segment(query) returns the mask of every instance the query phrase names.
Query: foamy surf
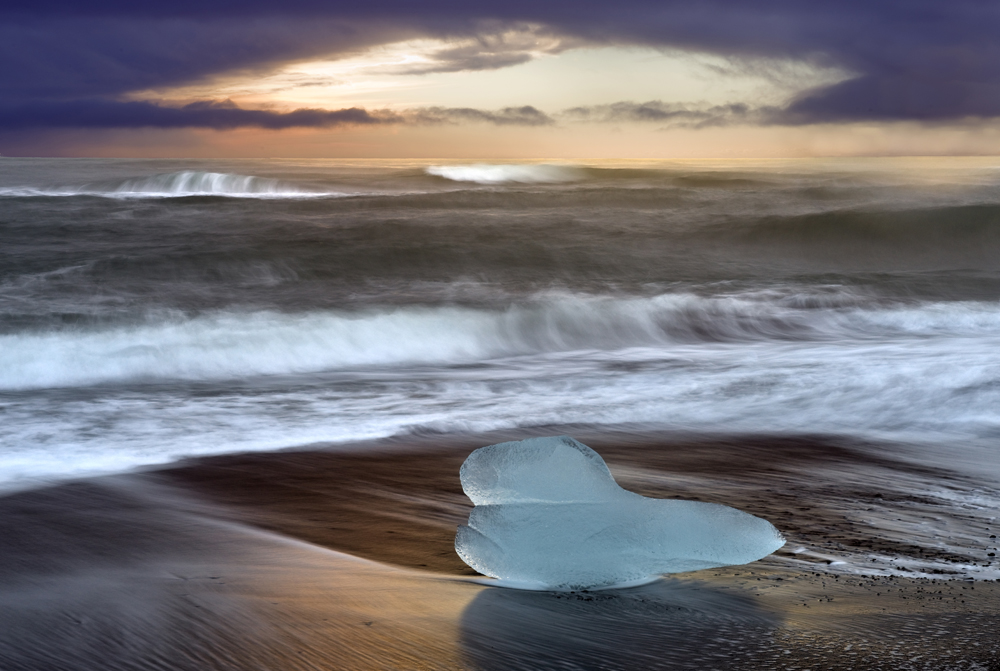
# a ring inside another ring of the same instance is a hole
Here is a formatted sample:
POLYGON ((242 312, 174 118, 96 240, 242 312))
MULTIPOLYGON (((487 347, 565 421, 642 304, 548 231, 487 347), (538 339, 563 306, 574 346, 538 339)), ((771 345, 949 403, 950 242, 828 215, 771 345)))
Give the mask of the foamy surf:
POLYGON ((583 178, 583 171, 578 167, 550 164, 473 164, 467 165, 431 166, 425 169, 427 174, 459 182, 471 182, 487 185, 510 183, 532 184, 537 183, 561 183, 577 181, 583 178))
POLYGON ((356 311, 320 310, 303 313, 215 311, 192 317, 149 318, 145 323, 0 334, 0 389, 16 390, 119 382, 165 380, 221 380, 272 375, 291 375, 365 367, 442 366, 493 361, 503 357, 565 355, 584 351, 633 358, 691 357, 691 347, 758 343, 765 351, 793 346, 827 347, 833 355, 848 345, 894 358, 899 347, 908 347, 915 357, 924 351, 934 366, 934 351, 944 360, 964 349, 969 357, 995 346, 1000 328, 1000 306, 991 302, 928 303, 919 305, 855 306, 823 310, 795 307, 797 294, 762 296, 758 294, 708 297, 682 293, 636 298, 543 293, 530 301, 501 308, 445 306, 417 306, 356 311))

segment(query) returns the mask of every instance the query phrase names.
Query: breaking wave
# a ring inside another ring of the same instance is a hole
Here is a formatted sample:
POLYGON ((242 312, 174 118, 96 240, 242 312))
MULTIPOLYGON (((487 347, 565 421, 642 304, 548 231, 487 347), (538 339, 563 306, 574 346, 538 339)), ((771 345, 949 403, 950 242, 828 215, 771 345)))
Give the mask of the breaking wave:
POLYGON ((265 311, 249 313, 225 312, 100 328, 14 333, 0 336, 0 388, 19 389, 71 386, 116 381, 169 380, 217 380, 269 375, 311 373, 368 366, 451 365, 515 356, 584 351, 614 351, 632 348, 667 348, 694 343, 724 343, 774 341, 855 341, 949 337, 993 337, 1000 329, 1000 306, 993 302, 962 302, 818 309, 796 307, 794 300, 777 301, 751 296, 705 298, 691 294, 668 294, 647 298, 621 299, 585 296, 547 297, 531 303, 496 309, 447 306, 388 309, 353 312, 331 310, 294 314, 265 311))
POLYGON ((312 190, 278 180, 254 176, 200 171, 181 171, 110 182, 95 183, 78 186, 44 188, 36 187, 10 187, 0 190, 0 196, 95 196, 115 198, 159 198, 205 196, 248 198, 292 198, 344 196, 348 193, 312 190))
POLYGON ((577 167, 549 164, 474 164, 470 165, 432 166, 425 169, 428 174, 459 182, 473 182, 481 184, 525 183, 557 183, 577 181, 583 178, 583 171, 577 167))

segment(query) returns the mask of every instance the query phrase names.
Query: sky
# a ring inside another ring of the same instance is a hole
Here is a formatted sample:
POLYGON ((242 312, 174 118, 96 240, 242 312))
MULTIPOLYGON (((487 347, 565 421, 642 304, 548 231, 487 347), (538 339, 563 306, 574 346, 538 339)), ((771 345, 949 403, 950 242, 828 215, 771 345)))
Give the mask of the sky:
POLYGON ((176 0, 169 3, 136 3, 130 0, 5 0, 0 13, 0 154, 7 156, 318 157, 327 158, 630 158, 1000 154, 1000 2, 961 0, 686 0, 617 0, 462 2, 451 0, 332 2, 328 0, 176 0))

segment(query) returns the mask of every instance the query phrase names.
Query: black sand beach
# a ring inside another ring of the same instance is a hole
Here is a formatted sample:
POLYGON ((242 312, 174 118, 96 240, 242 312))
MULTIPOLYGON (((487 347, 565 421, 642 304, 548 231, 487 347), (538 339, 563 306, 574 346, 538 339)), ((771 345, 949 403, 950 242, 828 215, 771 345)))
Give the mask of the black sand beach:
POLYGON ((781 552, 751 565, 677 575, 640 588, 575 593, 528 592, 483 586, 453 552, 454 530, 471 508, 458 483, 458 468, 471 449, 510 435, 444 436, 363 445, 364 451, 315 449, 205 458, 147 472, 80 481, 6 496, 0 502, 2 531, 0 667, 14 671, 44 669, 786 669, 997 669, 1000 658, 1000 584, 991 577, 989 511, 951 504, 942 494, 981 491, 984 484, 959 473, 944 473, 874 455, 871 445, 849 445, 828 437, 666 437, 609 432, 581 437, 602 453, 621 485, 646 496, 695 498, 733 505, 773 521, 789 538, 781 552))

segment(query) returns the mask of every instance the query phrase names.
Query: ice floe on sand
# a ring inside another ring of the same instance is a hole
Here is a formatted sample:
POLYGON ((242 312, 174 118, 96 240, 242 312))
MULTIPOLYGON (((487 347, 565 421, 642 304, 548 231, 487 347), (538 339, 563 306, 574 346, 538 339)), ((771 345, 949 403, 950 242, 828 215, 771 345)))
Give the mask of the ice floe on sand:
POLYGON ((725 505, 693 501, 652 499, 624 490, 617 484, 602 458, 594 450, 567 436, 528 439, 480 448, 472 453, 460 469, 463 489, 475 504, 467 526, 459 526, 455 549, 466 564, 485 575, 501 579, 505 585, 529 589, 575 590, 639 584, 665 574, 747 563, 764 557, 781 547, 786 541, 770 522, 725 505))

